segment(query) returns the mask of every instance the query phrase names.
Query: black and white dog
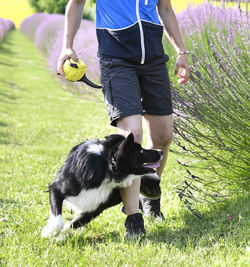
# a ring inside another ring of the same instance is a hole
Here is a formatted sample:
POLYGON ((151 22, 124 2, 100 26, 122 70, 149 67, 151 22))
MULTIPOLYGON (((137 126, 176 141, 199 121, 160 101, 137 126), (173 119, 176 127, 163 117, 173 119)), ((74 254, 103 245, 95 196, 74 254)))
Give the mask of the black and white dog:
MULTIPOLYGON (((134 142, 133 134, 131 132, 126 139, 123 135, 114 134, 105 137, 105 140, 93 140, 85 141, 74 147, 72 149, 54 181, 49 185, 50 217, 47 225, 42 231, 42 236, 47 237, 58 234, 63 230, 73 228, 77 228, 84 225, 100 214, 103 210, 116 205, 122 201, 119 188, 130 186, 135 179, 141 178, 142 175, 155 173, 155 170, 158 166, 163 154, 162 150, 147 150, 142 148, 140 144, 134 142), (63 200, 65 201, 68 207, 76 211, 79 215, 75 219, 68 223, 63 228, 62 209, 63 200)), ((157 179, 157 175, 152 175, 152 179, 157 179)))

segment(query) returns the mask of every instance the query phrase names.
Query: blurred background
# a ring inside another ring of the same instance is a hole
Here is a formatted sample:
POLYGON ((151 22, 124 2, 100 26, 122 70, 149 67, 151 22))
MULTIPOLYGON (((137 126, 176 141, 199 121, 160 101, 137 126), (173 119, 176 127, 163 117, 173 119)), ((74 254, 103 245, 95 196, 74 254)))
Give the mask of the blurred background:
MULTIPOLYGON (((56 1, 52 0, 7 0, 9 1, 0 0, 0 18, 4 18, 12 20, 15 24, 16 28, 19 28, 21 23, 23 19, 37 12, 58 13, 64 13, 65 7, 68 1, 69 0, 60 0, 56 1)), ((220 0, 216 1, 202 0, 176 0, 172 1, 172 5, 176 13, 183 11, 188 7, 193 7, 205 2, 211 2, 215 5, 219 6, 223 5, 236 8, 240 5, 241 9, 246 10, 246 3, 248 3, 248 0, 238 1, 239 0, 231 1, 232 0, 224 1, 220 0)), ((89 19, 94 20, 95 14, 95 0, 87 0, 85 8, 84 17, 89 19)))

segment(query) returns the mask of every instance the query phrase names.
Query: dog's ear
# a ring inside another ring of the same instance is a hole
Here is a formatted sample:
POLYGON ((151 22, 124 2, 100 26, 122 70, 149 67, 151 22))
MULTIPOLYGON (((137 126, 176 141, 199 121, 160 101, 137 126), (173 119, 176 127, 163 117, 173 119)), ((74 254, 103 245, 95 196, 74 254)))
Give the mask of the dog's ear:
POLYGON ((129 151, 132 150, 134 143, 134 138, 133 133, 130 133, 121 143, 119 146, 118 150, 116 154, 117 158, 116 156, 117 159, 120 158, 121 155, 124 155, 125 151, 129 151))
POLYGON ((123 142, 123 147, 126 149, 132 149, 134 145, 135 141, 134 143, 134 136, 132 132, 126 137, 126 138, 123 142))
POLYGON ((128 138, 126 138, 128 143, 133 144, 134 144, 134 136, 132 132, 126 137, 128 138))
POLYGON ((125 138, 125 137, 119 134, 111 134, 113 135, 105 136, 105 140, 108 145, 111 146, 121 143, 125 138))

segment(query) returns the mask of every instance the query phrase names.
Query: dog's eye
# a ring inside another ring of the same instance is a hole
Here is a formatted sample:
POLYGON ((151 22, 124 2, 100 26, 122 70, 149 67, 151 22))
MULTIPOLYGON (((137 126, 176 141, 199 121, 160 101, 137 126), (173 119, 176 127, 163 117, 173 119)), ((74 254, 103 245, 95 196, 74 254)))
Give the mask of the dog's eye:
POLYGON ((144 151, 142 148, 140 151, 141 155, 144 151))

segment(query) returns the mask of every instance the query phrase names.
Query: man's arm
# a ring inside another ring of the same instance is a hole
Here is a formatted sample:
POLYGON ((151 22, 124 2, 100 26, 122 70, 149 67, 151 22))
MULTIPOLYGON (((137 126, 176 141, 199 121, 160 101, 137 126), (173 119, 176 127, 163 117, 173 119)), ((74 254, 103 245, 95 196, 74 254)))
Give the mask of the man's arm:
POLYGON ((164 28, 166 34, 168 38, 172 44, 179 55, 178 55, 174 72, 174 74, 179 76, 179 78, 178 82, 180 83, 184 83, 189 79, 190 69, 188 58, 188 54, 180 54, 178 53, 186 51, 186 49, 181 35, 176 17, 171 5, 171 1, 169 0, 159 0, 157 5, 159 17, 164 28), (181 73, 180 71, 182 67, 183 71, 181 73))
POLYGON ((67 5, 65 13, 65 17, 64 36, 63 45, 60 57, 59 56, 57 67, 57 72, 63 76, 64 76, 64 74, 62 66, 65 60, 70 57, 71 58, 76 61, 78 61, 78 57, 73 49, 73 44, 75 36, 80 26, 82 18, 83 10, 86 0, 70 0, 67 5))

